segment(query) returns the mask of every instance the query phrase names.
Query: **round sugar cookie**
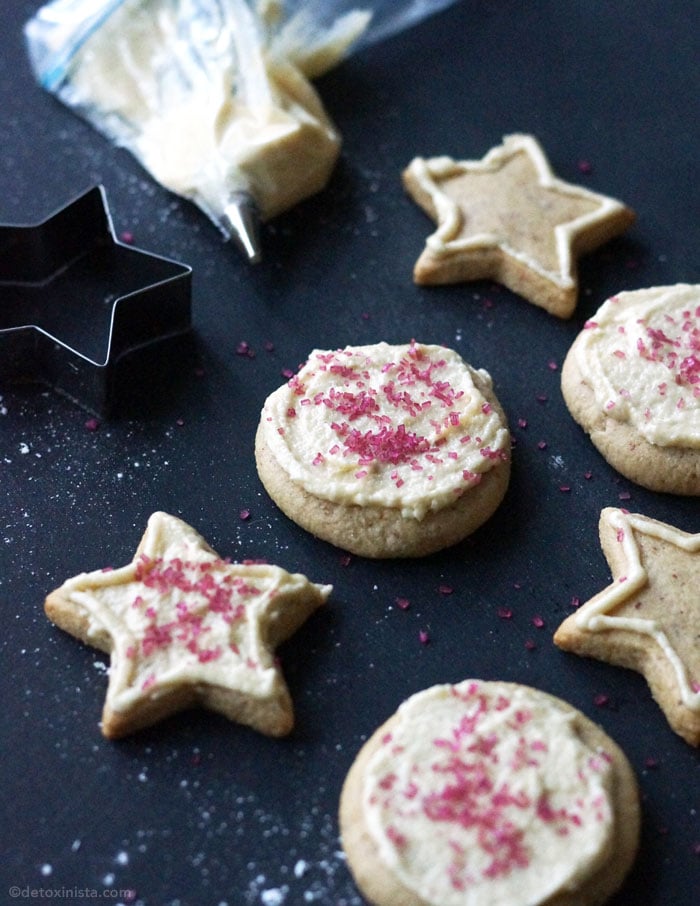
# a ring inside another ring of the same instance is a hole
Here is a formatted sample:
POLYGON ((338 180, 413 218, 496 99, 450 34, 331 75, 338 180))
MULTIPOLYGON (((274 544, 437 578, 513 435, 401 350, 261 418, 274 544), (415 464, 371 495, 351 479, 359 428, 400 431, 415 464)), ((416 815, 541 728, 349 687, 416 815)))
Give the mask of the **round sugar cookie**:
POLYGON ((375 906, 589 906, 605 902, 621 885, 637 853, 640 821, 639 795, 635 776, 625 754, 599 727, 566 702, 530 687, 510 683, 467 680, 457 685, 438 685, 411 696, 367 741, 352 764, 342 790, 339 814, 342 844, 353 876, 363 895, 375 906))
POLYGON ((682 495, 700 495, 700 285, 679 284, 620 293, 606 301, 584 327, 571 346, 562 369, 562 394, 571 414, 611 466, 627 478, 651 490, 682 495))
POLYGON ((474 369, 449 348, 413 342, 405 345, 374 344, 329 351, 315 350, 293 378, 270 395, 263 406, 255 444, 257 471, 268 493, 286 515, 314 535, 357 555, 375 558, 423 556, 456 543, 474 531, 493 514, 506 493, 510 475, 510 432, 487 371, 474 369))

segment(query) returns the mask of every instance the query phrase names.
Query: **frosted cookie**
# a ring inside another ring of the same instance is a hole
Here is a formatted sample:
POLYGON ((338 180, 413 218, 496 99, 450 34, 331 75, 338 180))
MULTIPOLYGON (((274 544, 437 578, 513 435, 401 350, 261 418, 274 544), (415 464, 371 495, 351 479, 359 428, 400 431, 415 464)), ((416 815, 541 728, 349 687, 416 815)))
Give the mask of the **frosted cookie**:
POLYGON ((700 495, 700 285, 677 285, 619 293, 604 303, 574 341, 562 368, 562 394, 573 417, 583 428, 606 460, 625 477, 651 490, 686 495, 700 495))
POLYGON ((449 157, 415 158, 403 172, 403 184, 413 199, 437 224, 414 268, 414 281, 419 284, 443 284, 493 278, 535 305, 563 319, 573 314, 578 294, 576 259, 626 230, 636 215, 620 201, 556 179, 539 143, 532 136, 516 134, 505 137, 502 145, 492 148, 482 160, 455 160, 449 157))
POLYGON ((315 535, 355 554, 377 558, 422 556, 462 540, 492 515, 506 493, 510 472, 510 434, 487 372, 470 367, 452 349, 414 343, 397 346, 382 343, 330 351, 315 350, 296 375, 265 400, 256 437, 256 458, 259 475, 269 494, 287 516, 315 535))
POLYGON ((108 687, 102 718, 102 733, 109 738, 122 737, 182 709, 198 704, 270 736, 288 734, 294 722, 291 698, 272 650, 289 636, 327 599, 332 587, 312 584, 304 577, 271 565, 231 563, 218 557, 194 529, 173 516, 158 512, 152 515, 131 564, 118 568, 79 574, 48 595, 44 606, 48 618, 65 631, 111 655, 108 687))
POLYGON ((612 582, 567 618, 555 632, 554 641, 560 648, 638 671, 644 675, 655 699, 663 710, 672 728, 691 745, 700 746, 700 647, 698 640, 700 621, 700 534, 688 534, 651 518, 614 508, 605 508, 601 514, 599 528, 601 545, 612 572, 612 582))
POLYGON ((468 680, 456 685, 438 685, 412 696, 365 743, 347 775, 340 799, 341 838, 351 871, 364 897, 377 906, 588 906, 602 903, 619 888, 636 855, 640 818, 636 778, 623 752, 598 726, 568 704, 548 694, 517 684, 468 680))

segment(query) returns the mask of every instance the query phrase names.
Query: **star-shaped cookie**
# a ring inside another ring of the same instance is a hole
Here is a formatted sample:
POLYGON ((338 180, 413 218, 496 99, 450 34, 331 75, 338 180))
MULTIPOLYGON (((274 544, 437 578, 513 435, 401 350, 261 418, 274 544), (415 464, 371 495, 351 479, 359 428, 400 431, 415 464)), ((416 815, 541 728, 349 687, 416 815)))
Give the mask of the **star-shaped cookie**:
POLYGON ((672 728, 691 745, 700 745, 700 534, 688 534, 672 526, 639 514, 632 514, 618 508, 605 508, 601 514, 599 526, 601 545, 613 575, 613 582, 569 616, 555 632, 554 641, 560 648, 638 671, 645 676, 654 697, 665 713, 672 728))
POLYGON ((503 144, 490 150, 483 159, 458 161, 449 157, 415 158, 403 172, 403 184, 413 199, 437 224, 414 268, 414 281, 419 284, 441 284, 493 278, 534 304, 559 317, 568 318, 574 311, 578 294, 576 259, 624 231, 635 220, 634 212, 619 201, 557 179, 538 141, 530 135, 517 134, 504 137, 503 144))
POLYGON ((111 655, 108 687, 102 718, 102 732, 108 739, 124 736, 191 705, 200 705, 271 736, 285 735, 293 728, 293 709, 290 694, 273 656, 274 648, 293 634, 330 593, 331 586, 316 585, 300 574, 291 574, 276 566, 253 563, 232 563, 219 557, 196 531, 183 521, 162 512, 153 513, 131 563, 122 567, 79 574, 48 595, 44 608, 50 620, 71 634, 111 655))

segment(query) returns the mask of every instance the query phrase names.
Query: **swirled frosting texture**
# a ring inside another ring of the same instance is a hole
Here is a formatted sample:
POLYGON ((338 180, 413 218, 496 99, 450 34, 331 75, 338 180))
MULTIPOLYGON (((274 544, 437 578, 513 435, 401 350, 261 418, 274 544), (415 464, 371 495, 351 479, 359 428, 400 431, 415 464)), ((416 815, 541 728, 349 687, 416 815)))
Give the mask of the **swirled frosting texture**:
POLYGON ((700 448, 700 285, 674 285, 622 293, 606 301, 586 327, 576 348, 576 361, 582 374, 593 390, 597 404, 607 416, 630 424, 649 442, 656 445, 700 448))
POLYGON ((539 904, 561 889, 573 888, 606 860, 615 827, 611 802, 612 765, 606 754, 589 749, 576 731, 576 713, 557 706, 551 699, 530 688, 468 680, 456 686, 435 686, 408 699, 397 712, 397 720, 368 764, 365 775, 363 808, 367 826, 381 857, 402 883, 432 906, 511 906, 515 903, 539 904))
POLYGON ((448 506, 481 480, 482 475, 509 457, 510 434, 501 415, 489 400, 491 384, 489 375, 466 364, 456 352, 443 347, 415 343, 397 346, 382 343, 330 351, 315 350, 296 375, 266 399, 260 423, 268 446, 284 470, 310 494, 339 503, 398 508, 406 516, 421 519, 429 512, 448 506))

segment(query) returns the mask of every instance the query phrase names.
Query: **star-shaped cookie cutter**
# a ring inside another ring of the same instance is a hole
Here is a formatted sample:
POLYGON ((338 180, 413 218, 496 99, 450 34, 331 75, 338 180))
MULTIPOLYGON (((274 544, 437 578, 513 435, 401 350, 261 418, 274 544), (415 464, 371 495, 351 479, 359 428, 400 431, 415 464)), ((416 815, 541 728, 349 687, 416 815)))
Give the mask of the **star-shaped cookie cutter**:
POLYGON ((0 225, 0 383, 26 381, 45 383, 92 412, 106 417, 113 409, 118 395, 117 366, 131 353, 191 331, 191 267, 137 248, 116 239, 104 188, 98 184, 36 225, 0 225))

